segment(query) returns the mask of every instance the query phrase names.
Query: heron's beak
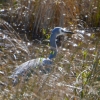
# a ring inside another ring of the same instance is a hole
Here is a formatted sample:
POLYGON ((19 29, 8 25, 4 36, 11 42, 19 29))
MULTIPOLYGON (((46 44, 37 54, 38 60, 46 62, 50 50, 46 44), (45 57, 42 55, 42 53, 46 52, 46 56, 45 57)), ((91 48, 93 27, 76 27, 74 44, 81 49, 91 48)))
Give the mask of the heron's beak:
POLYGON ((61 30, 63 33, 76 34, 72 32, 71 31, 67 30, 66 30, 65 28, 61 30))
POLYGON ((71 34, 76 34, 70 31, 67 31, 69 32, 65 32, 71 34))

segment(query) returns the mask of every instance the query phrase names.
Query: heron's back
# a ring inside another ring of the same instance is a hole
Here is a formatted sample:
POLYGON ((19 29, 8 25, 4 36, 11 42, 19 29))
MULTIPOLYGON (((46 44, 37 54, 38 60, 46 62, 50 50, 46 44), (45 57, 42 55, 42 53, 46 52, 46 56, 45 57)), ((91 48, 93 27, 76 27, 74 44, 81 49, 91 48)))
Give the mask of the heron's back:
POLYGON ((22 65, 17 66, 17 67, 14 71, 11 76, 8 77, 11 78, 16 81, 18 81, 16 79, 20 76, 25 76, 30 72, 33 70, 33 71, 38 68, 41 69, 45 66, 51 66, 52 62, 51 60, 47 58, 48 59, 44 58, 36 58, 38 59, 33 59, 21 64, 22 65))

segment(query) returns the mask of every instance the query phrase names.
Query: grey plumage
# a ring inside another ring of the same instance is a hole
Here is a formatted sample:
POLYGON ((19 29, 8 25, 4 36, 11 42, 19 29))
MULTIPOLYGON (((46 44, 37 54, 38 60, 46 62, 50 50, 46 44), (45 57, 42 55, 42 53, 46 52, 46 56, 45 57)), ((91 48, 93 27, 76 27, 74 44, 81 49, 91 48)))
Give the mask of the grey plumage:
POLYGON ((41 69, 41 71, 45 72, 45 70, 46 68, 46 71, 49 71, 48 66, 50 68, 52 65, 52 59, 56 57, 57 52, 57 48, 56 41, 55 41, 57 36, 66 34, 67 33, 73 34, 73 33, 60 27, 57 27, 53 29, 50 37, 50 45, 52 48, 51 47, 52 52, 50 54, 48 58, 39 58, 30 60, 24 63, 23 63, 17 67, 14 71, 11 76, 8 77, 13 79, 13 84, 17 84, 18 82, 18 77, 21 76, 25 76, 25 78, 27 74, 28 74, 32 69, 34 73, 34 69, 37 68, 41 69), (45 68, 44 70, 43 67, 44 65, 45 67, 45 68))
POLYGON ((29 74, 31 70, 32 71, 34 72, 34 68, 42 69, 40 70, 42 71, 46 71, 41 67, 43 66, 47 66, 47 68, 51 66, 52 65, 52 61, 51 60, 47 58, 48 59, 44 58, 36 58, 38 59, 33 59, 28 61, 24 63, 23 63, 16 68, 15 69, 11 76, 8 77, 13 79, 13 83, 14 85, 18 83, 18 77, 21 76, 25 76, 23 77, 27 76, 28 72, 29 74))

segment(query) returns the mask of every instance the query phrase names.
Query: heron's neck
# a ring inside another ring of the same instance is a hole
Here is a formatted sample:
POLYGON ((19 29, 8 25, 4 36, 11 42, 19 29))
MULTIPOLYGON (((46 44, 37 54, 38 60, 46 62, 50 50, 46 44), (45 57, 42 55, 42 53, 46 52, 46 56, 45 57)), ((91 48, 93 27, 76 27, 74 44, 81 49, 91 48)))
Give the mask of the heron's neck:
POLYGON ((52 59, 56 57, 57 53, 57 48, 56 41, 57 33, 52 33, 50 39, 51 53, 50 51, 49 59, 52 59))

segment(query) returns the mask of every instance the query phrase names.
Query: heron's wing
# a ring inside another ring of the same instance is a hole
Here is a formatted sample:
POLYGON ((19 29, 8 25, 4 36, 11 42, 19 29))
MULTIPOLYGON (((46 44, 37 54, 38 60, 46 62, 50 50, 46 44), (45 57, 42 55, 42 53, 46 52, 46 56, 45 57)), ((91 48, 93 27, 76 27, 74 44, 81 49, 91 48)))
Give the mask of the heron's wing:
POLYGON ((31 70, 34 70, 34 68, 38 68, 41 67, 42 69, 42 66, 48 66, 46 65, 50 66, 52 64, 51 60, 44 58, 36 58, 38 59, 33 59, 26 62, 22 64, 17 67, 9 78, 13 78, 13 79, 17 77, 26 73, 31 70))

